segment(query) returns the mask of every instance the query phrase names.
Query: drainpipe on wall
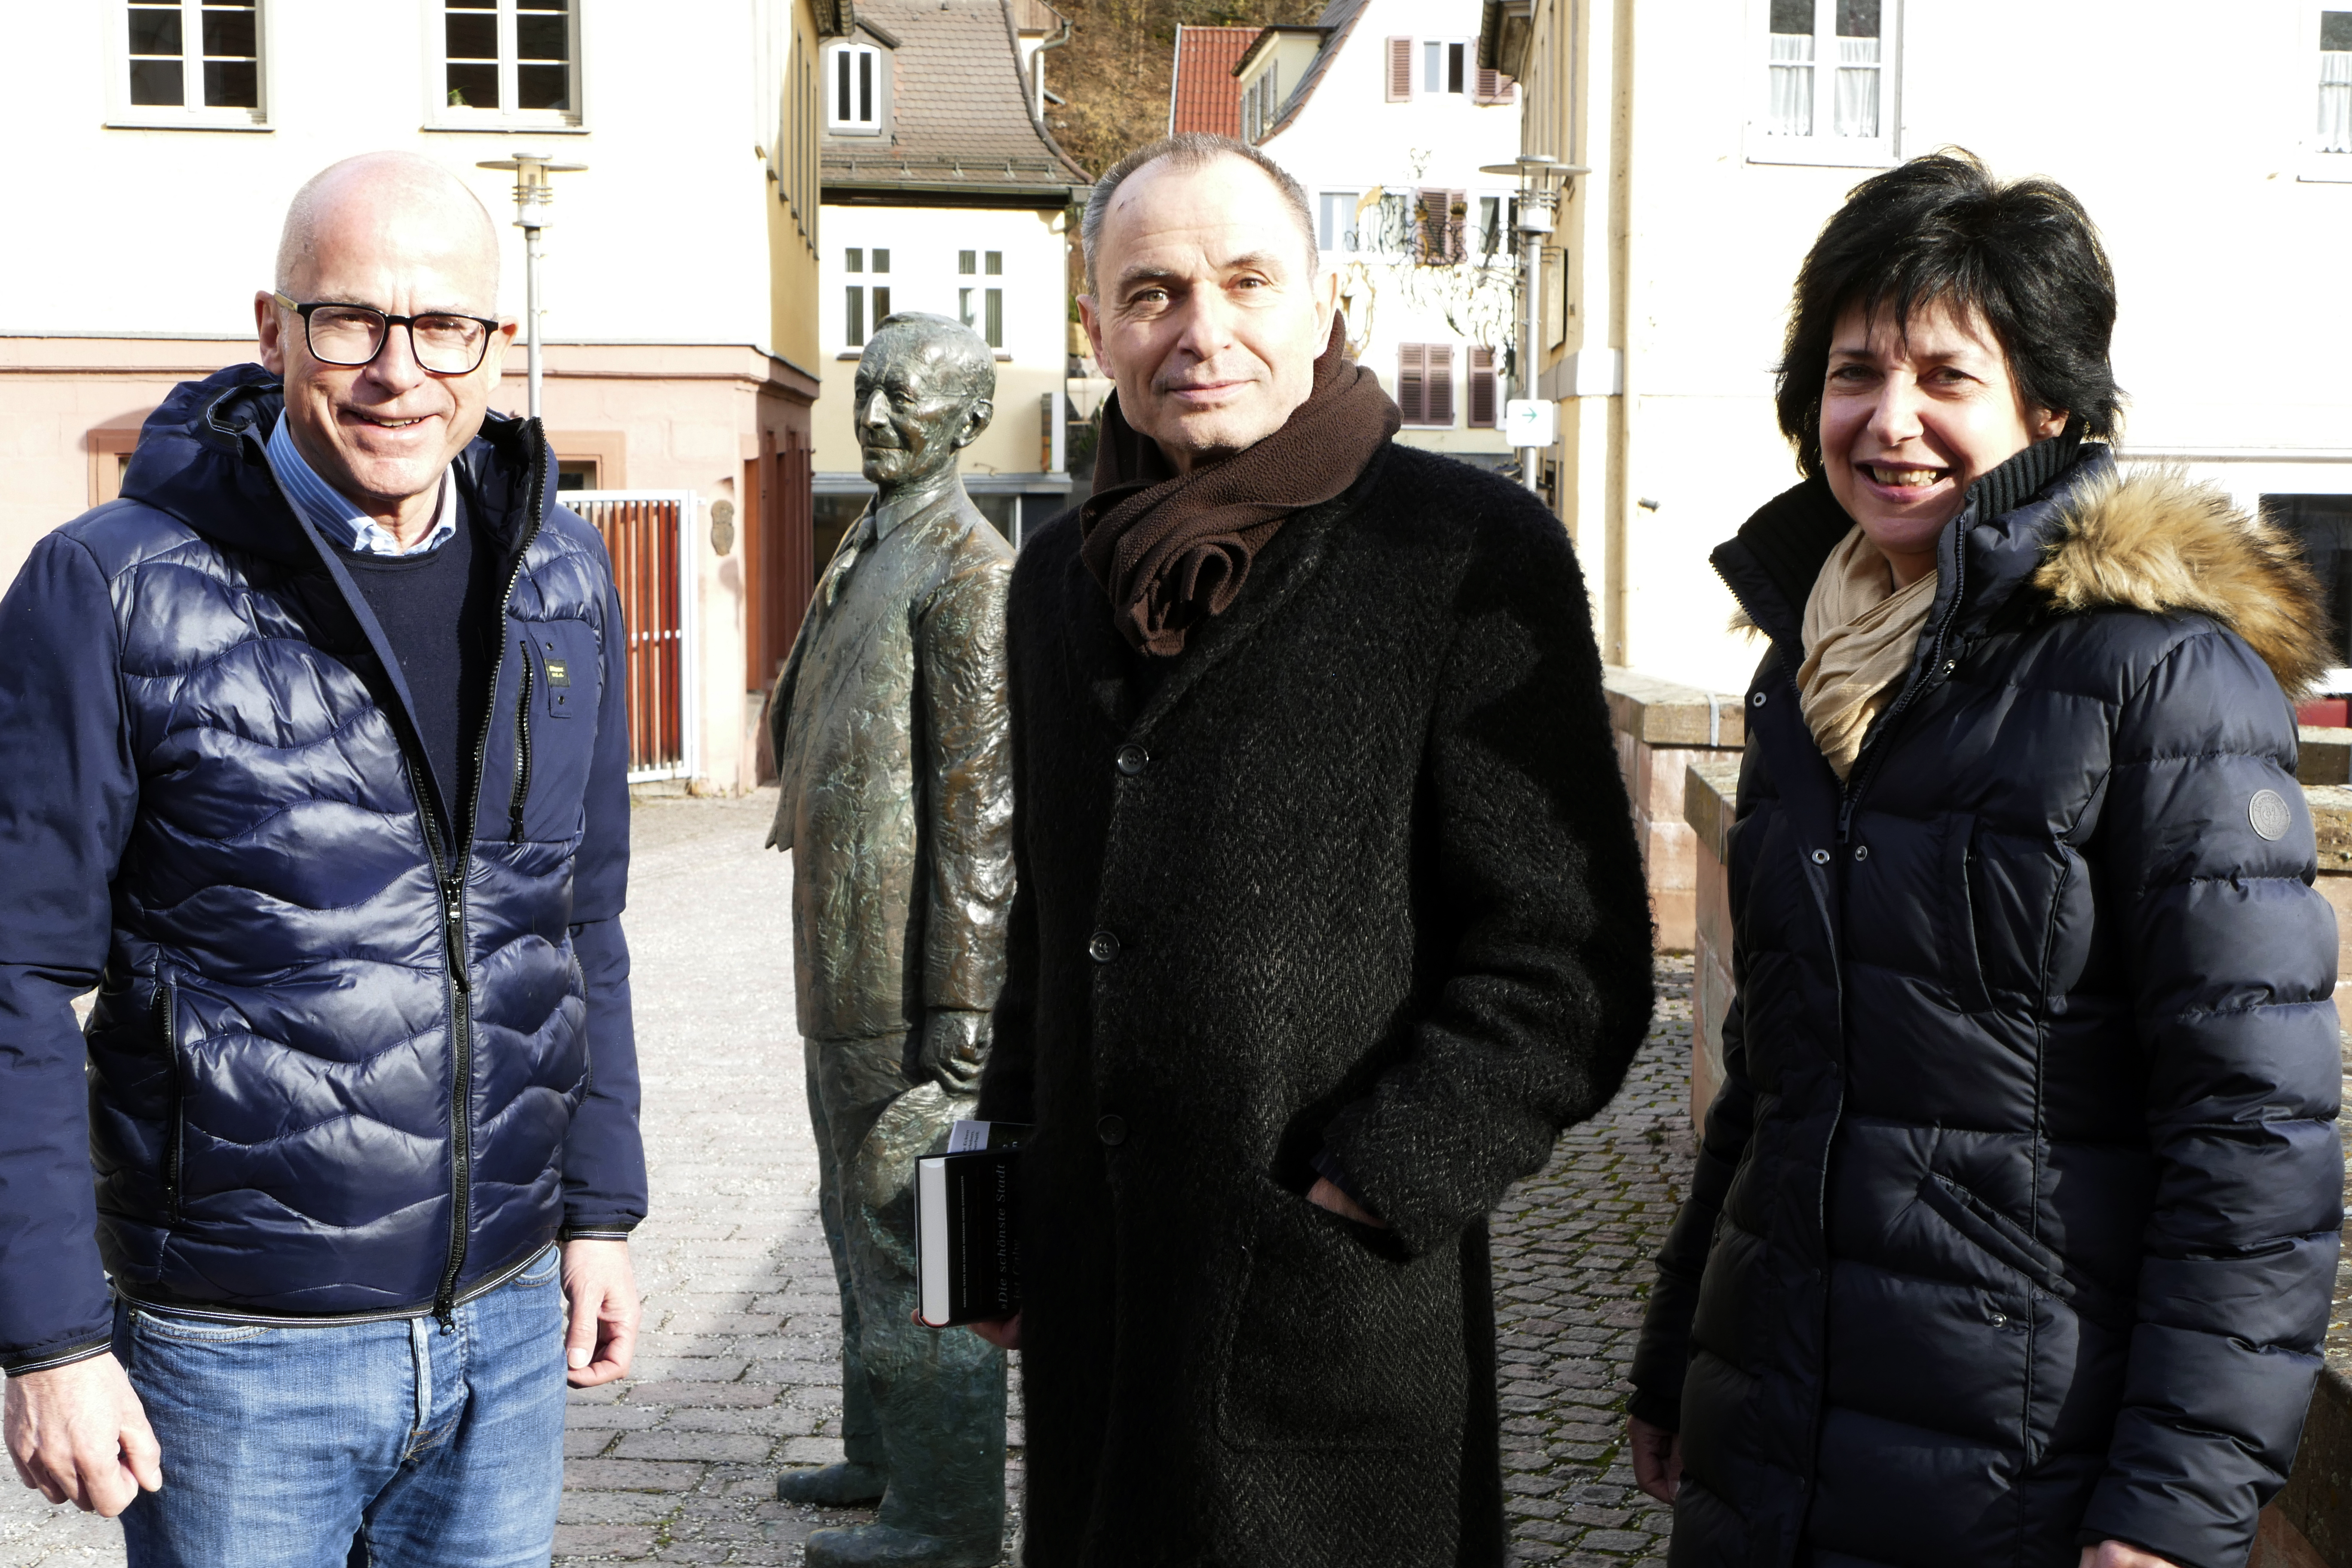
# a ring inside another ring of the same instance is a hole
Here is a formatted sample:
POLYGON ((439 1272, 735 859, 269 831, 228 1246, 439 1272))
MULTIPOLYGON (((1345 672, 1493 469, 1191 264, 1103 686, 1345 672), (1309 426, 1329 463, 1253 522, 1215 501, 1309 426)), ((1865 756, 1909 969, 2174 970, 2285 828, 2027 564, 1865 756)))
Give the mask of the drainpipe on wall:
MULTIPOLYGON (((1043 121, 1045 93, 1044 81, 1044 56, 1045 52, 1066 46, 1073 37, 1073 24, 1067 16, 1061 16, 1062 26, 1059 35, 1039 45, 1029 64, 1029 80, 1026 93, 1033 120, 1041 136, 1046 134, 1043 121)), ((1016 61, 1018 58, 1018 31, 1012 16, 1011 0, 1003 0, 1008 33, 1013 37, 1016 61)))

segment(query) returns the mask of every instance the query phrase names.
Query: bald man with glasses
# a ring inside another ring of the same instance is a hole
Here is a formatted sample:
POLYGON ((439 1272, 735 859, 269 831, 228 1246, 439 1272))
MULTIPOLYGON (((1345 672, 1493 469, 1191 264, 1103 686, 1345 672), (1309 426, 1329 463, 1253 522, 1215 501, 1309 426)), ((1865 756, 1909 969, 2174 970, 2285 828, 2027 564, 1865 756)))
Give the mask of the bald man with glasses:
POLYGON ((626 1238, 647 1207, 624 936, 628 816, 622 623, 602 542, 554 500, 553 463, 538 426, 487 412, 516 324, 497 318, 498 234, 478 201, 438 164, 388 153, 339 163, 305 185, 288 212, 274 288, 255 297, 261 360, 178 388, 145 426, 121 496, 43 539, 0 604, 0 753, 34 763, 0 773, 0 1337, 8 1447, 21 1478, 50 1500, 121 1519, 131 1568, 544 1564, 560 1498, 564 1391, 626 1374, 639 1314, 626 1238), (70 1001, 96 990, 86 1030, 70 1001))

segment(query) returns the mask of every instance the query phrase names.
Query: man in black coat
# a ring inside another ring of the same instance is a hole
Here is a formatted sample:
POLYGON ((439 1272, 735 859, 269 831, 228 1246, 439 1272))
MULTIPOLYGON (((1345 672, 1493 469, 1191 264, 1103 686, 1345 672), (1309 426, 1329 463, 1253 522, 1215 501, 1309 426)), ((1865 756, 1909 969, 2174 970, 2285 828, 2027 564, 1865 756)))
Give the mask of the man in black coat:
POLYGON ((1030 1565, 1499 1564, 1504 1552, 1486 1215, 1511 1182, 1542 1166, 1561 1127, 1599 1110, 1618 1085, 1651 1011, 1650 923, 1578 564, 1561 526, 1517 486, 1391 440, 1398 415, 1370 373, 1349 362, 1301 190, 1244 144, 1193 135, 1143 149, 1101 180, 1086 213, 1088 331, 1116 383, 1093 499, 1034 534, 1015 566, 1009 613, 1018 888, 980 1115, 1035 1125, 1023 1155, 1024 1313, 986 1332, 1024 1351, 1030 1565))

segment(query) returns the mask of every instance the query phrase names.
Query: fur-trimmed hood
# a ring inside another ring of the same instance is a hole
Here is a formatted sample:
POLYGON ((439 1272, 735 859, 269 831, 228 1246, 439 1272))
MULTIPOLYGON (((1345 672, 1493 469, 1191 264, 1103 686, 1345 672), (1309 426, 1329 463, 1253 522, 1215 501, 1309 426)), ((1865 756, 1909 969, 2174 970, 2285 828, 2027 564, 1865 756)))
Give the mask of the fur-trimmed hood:
POLYGON ((2338 661, 2330 640, 2331 622, 2319 583, 2288 533, 2242 509, 2222 490, 2171 468, 2109 468, 2087 479, 2065 500, 2032 584, 2063 612, 2125 608, 2151 613, 2195 613, 2209 616, 2242 637, 2267 664, 2291 699, 2310 689, 2338 661))

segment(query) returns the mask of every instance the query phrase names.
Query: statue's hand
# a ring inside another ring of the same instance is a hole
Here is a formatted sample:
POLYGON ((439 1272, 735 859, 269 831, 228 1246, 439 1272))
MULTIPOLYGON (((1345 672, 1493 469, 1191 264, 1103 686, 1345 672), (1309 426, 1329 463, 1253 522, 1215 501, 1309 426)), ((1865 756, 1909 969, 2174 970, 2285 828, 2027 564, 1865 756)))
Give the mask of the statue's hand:
POLYGON ((977 1091, 990 1041, 992 1016, 985 1012, 933 1010, 926 1015, 918 1064, 919 1073, 935 1079, 950 1094, 970 1095, 977 1091))

